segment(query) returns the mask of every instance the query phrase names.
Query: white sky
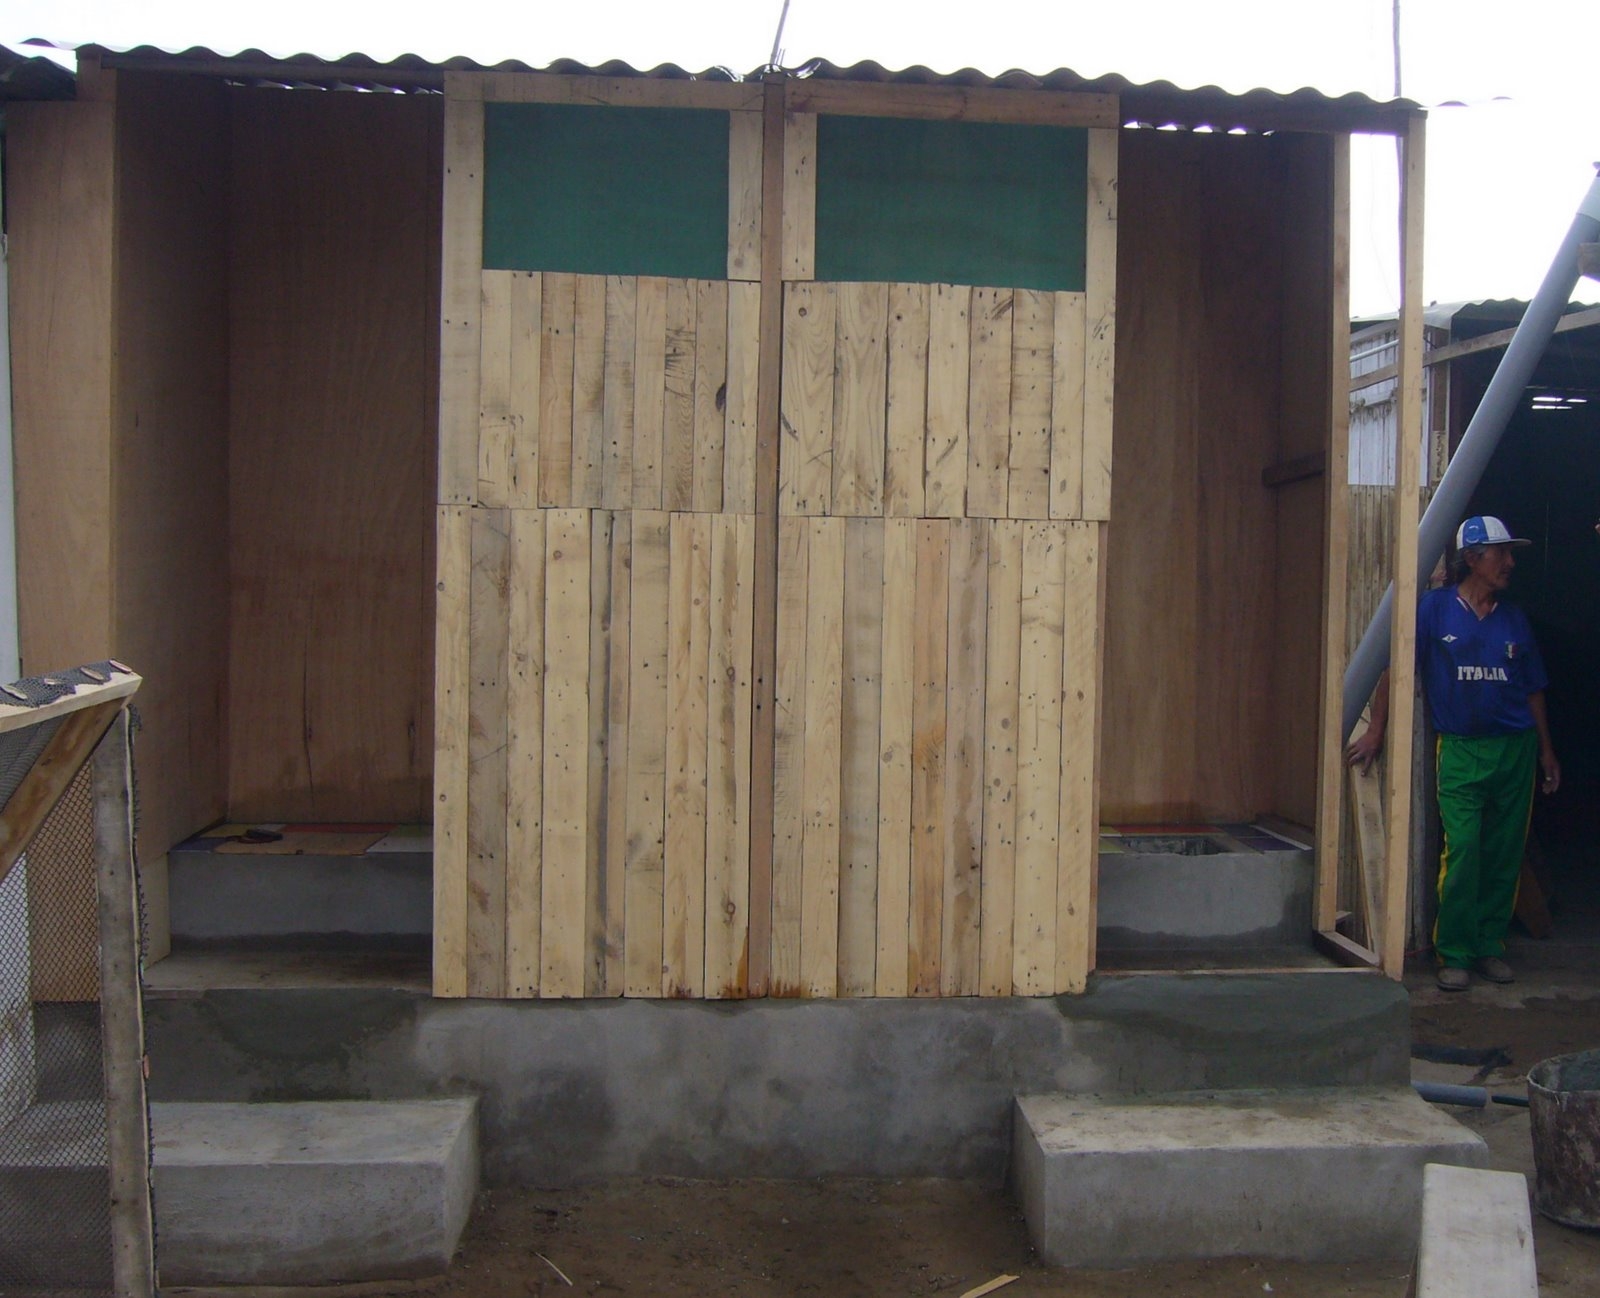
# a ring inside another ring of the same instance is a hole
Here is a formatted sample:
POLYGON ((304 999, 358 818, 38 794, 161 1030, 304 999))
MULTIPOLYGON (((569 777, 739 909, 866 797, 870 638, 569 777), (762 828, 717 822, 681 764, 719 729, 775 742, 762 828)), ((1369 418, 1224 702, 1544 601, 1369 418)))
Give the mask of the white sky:
MULTIPOLYGON (((1425 295, 1433 301, 1533 295, 1600 161, 1600 52, 1591 0, 1402 0, 1402 94, 1431 108, 1427 149, 1425 295)), ((1088 76, 1117 72, 1133 80, 1286 91, 1309 85, 1330 95, 1356 91, 1387 99, 1393 92, 1391 0, 1128 0, 1117 6, 1094 0, 791 0, 782 61, 791 66, 816 55, 842 65, 870 58, 894 69, 921 62, 943 73, 970 65, 993 74, 1015 66, 1039 73, 1065 66, 1088 76)), ((744 73, 767 61, 783 0, 533 0, 512 4, 275 0, 267 5, 185 0, 5 0, 0 6, 0 43, 16 50, 26 38, 179 48, 200 44, 226 53, 256 47, 275 55, 367 53, 382 60, 413 52, 435 60, 462 54, 487 63, 512 57, 536 66, 567 56, 592 64, 619 58, 641 68, 672 61, 694 70, 720 64, 744 73)), ((1393 145, 1358 142, 1353 163, 1353 314, 1377 314, 1397 305, 1393 145)), ((1577 295, 1600 299, 1600 286, 1583 281, 1577 295)))

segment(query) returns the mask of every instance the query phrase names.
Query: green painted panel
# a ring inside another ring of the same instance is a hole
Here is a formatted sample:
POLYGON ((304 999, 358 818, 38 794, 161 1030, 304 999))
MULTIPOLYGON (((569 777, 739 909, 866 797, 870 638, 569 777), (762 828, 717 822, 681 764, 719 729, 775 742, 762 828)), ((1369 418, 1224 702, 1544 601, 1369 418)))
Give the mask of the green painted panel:
POLYGON ((1084 286, 1088 132, 1080 129, 1005 124, 830 116, 818 121, 816 243, 816 278, 825 281, 941 282, 1081 292, 1084 286))
POLYGON ((606 106, 490 103, 485 105, 484 268, 718 279, 726 278, 728 214, 728 113, 698 109, 637 109, 606 106))

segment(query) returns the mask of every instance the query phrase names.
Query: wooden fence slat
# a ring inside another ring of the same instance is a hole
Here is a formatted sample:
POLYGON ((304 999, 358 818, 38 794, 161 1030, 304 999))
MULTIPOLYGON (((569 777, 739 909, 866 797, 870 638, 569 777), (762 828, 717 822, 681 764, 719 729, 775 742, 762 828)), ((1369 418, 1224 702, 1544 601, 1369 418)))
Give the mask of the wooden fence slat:
POLYGON ((909 518, 885 519, 881 627, 882 644, 878 802, 876 995, 901 998, 908 993, 912 803, 912 758, 914 674, 914 627, 917 563, 917 524, 909 518))
POLYGON ((660 997, 662 989, 667 714, 669 537, 668 514, 656 511, 634 511, 632 519, 632 543, 628 762, 627 781, 627 839, 624 964, 625 994, 631 997, 660 997))
POLYGON ((723 281, 698 281, 696 299, 696 339, 694 445, 692 505, 697 512, 720 512, 723 508, 723 477, 726 431, 726 405, 728 310, 728 284, 723 281))
POLYGON ((1050 517, 1050 466, 1052 435, 1052 392, 1054 369, 1054 318, 1055 294, 1018 289, 1013 296, 1008 499, 1008 517, 1041 519, 1050 517))
POLYGON ((467 834, 470 709, 471 509, 463 505, 441 505, 437 512, 435 693, 435 721, 433 991, 438 997, 461 997, 467 994, 468 847, 467 834))
POLYGON ((731 513, 754 513, 756 509, 756 442, 761 296, 760 284, 729 283, 728 302, 726 417, 723 480, 723 509, 731 513))
POLYGON ((908 972, 911 995, 935 996, 940 993, 946 834, 945 768, 947 749, 947 659, 950 523, 940 520, 918 520, 915 607, 913 619, 913 716, 911 773, 912 819, 908 972))
POLYGON ((802 873, 802 984, 808 997, 829 997, 837 995, 839 911, 842 652, 845 549, 845 519, 812 519, 808 564, 804 746, 805 813, 802 873))
POLYGON ((1083 515, 1083 443, 1085 347, 1085 299, 1082 293, 1055 293, 1050 442, 1050 518, 1075 519, 1083 515))
POLYGON ((968 408, 971 290, 965 286, 934 285, 930 299, 926 433, 924 513, 937 517, 960 517, 966 514, 968 451, 968 408))
POLYGON ((667 284, 665 378, 662 460, 662 507, 670 511, 687 511, 693 508, 696 335, 695 327, 696 289, 694 280, 672 279, 667 284))
POLYGON ((887 390, 887 356, 886 345, 888 286, 883 283, 841 283, 836 288, 836 364, 834 404, 835 415, 830 513, 847 516, 874 516, 883 514, 883 483, 885 456, 887 390))
POLYGON ((1061 526, 1065 569, 1061 736, 1056 915, 1056 967, 1053 990, 1058 993, 1083 991, 1091 967, 1095 920, 1093 898, 1099 839, 1095 793, 1098 756, 1099 635, 1098 594, 1100 579, 1099 526, 1094 523, 1069 523, 1061 526))
POLYGON ((506 995, 517 998, 538 996, 540 972, 544 662, 545 510, 515 510, 510 515, 508 692, 507 696, 507 742, 506 995))
POLYGON ((478 458, 479 314, 481 284, 484 120, 483 103, 446 96, 443 135, 444 166, 441 265, 440 410, 438 487, 440 503, 470 503, 475 497, 478 458))
POLYGON ((606 964, 605 943, 609 849, 610 806, 615 796, 625 796, 625 780, 614 790, 611 785, 612 763, 610 759, 611 715, 610 671, 612 594, 612 521, 615 514, 597 509, 590 514, 588 677, 588 757, 585 870, 584 996, 596 997, 605 995, 606 964))
POLYGON ((782 278, 786 281, 810 281, 815 276, 815 225, 817 116, 809 113, 786 113, 784 132, 784 169, 782 235, 782 278))
POLYGON ((1064 623, 1064 556, 1060 536, 1062 525, 1031 521, 1024 524, 1019 700, 1016 861, 1013 990, 1020 995, 1048 995, 1053 989, 1056 967, 1057 831, 1060 780, 1062 659, 1064 623))
POLYGON ((750 591, 745 551, 740 550, 740 540, 749 541, 749 521, 729 514, 710 518, 711 546, 706 774, 705 995, 720 999, 743 995, 744 979, 740 973, 748 924, 749 668, 750 591))
POLYGON ((850 518, 846 525, 841 724, 841 816, 838 993, 844 996, 872 996, 876 990, 878 838, 879 816, 878 782, 883 633, 884 525, 876 519, 850 518))
POLYGON ((542 507, 569 507, 573 502, 573 420, 575 353, 574 339, 576 276, 565 273, 547 273, 543 276, 540 357, 539 479, 538 500, 542 507))
POLYGON ((1110 518, 1114 371, 1118 130, 1092 129, 1088 133, 1088 170, 1089 200, 1086 236, 1085 334, 1082 513, 1086 519, 1105 520, 1110 518))
POLYGON ((484 271, 480 278, 478 465, 476 500, 488 508, 505 509, 513 489, 512 434, 510 423, 512 330, 511 293, 512 273, 504 271, 484 271))
POLYGON ((726 274, 729 281, 756 281, 760 276, 762 197, 762 114, 758 111, 735 111, 729 113, 728 253, 726 274))
POLYGON ((513 272, 511 296, 510 410, 512 483, 507 502, 512 508, 531 509, 538 505, 539 425, 541 402, 542 277, 537 272, 513 272))
POLYGON ((754 783, 752 763, 754 722, 754 650, 756 519, 750 514, 735 515, 735 540, 738 564, 734 626, 735 696, 735 826, 730 898, 731 954, 733 962, 725 995, 749 996, 751 989, 751 863, 753 852, 753 813, 754 783))
POLYGON ((572 472, 572 506, 597 509, 602 503, 603 491, 605 432, 604 419, 606 308, 606 276, 582 274, 575 277, 572 472))
POLYGON ((947 716, 944 875, 942 930, 941 993, 947 996, 973 996, 979 991, 984 766, 985 746, 984 711, 989 523, 983 520, 965 519, 951 523, 949 550, 949 605, 947 643, 947 716))
POLYGON ((706 868, 708 615, 711 553, 708 516, 679 513, 671 518, 668 623, 667 777, 663 973, 663 994, 673 997, 699 997, 703 992, 706 868))
POLYGON ((994 518, 1007 516, 1007 485, 1009 476, 1013 290, 975 287, 971 294, 969 374, 967 412, 968 449, 966 511, 969 516, 994 518))
POLYGON ((659 510, 662 500, 663 450, 663 424, 665 409, 668 281, 658 277, 641 277, 638 282, 636 305, 634 371, 634 416, 632 464, 633 475, 631 508, 659 510))
POLYGON ((883 513, 898 517, 918 517, 924 512, 924 460, 927 432, 929 329, 929 290, 926 284, 892 284, 887 308, 886 453, 883 513))
POLYGON ((507 738, 507 661, 509 606, 504 596, 509 584, 508 516, 505 510, 473 509, 471 523, 472 568, 471 577, 467 840, 468 844, 467 995, 497 999, 505 994, 507 738))
POLYGON ((776 662, 771 948, 769 990, 772 996, 800 995, 802 874, 805 804, 805 716, 809 535, 807 519, 780 515, 778 541, 778 588, 776 662))
POLYGON ((597 995, 622 996, 625 986, 624 950, 628 844, 627 836, 632 615, 632 550, 633 512, 626 511, 615 514, 611 524, 607 666, 607 781, 602 885, 599 980, 597 995))
POLYGON ((603 368, 603 458, 601 504, 610 511, 632 507, 635 379, 634 375, 638 295, 636 278, 623 276, 606 276, 605 330, 603 368))
POLYGON ((781 406, 782 440, 780 455, 780 508, 785 514, 820 515, 830 512, 834 426, 834 385, 836 321, 835 287, 830 284, 796 283, 785 285, 781 406))
POLYGON ((987 642, 985 698, 984 817, 979 994, 990 997, 1012 994, 1019 712, 1018 705, 1022 585, 1022 523, 1001 519, 993 524, 989 540, 987 587, 987 642))
POLYGON ((546 563, 544 793, 540 994, 545 997, 580 997, 584 994, 585 899, 589 758, 590 521, 588 512, 580 509, 551 510, 546 521, 546 563))

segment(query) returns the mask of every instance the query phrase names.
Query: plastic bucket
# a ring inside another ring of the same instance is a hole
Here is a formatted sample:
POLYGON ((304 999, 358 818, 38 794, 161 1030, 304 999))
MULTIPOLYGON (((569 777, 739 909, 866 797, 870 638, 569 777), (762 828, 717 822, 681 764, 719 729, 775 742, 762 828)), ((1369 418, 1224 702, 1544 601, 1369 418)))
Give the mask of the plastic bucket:
POLYGON ((1534 1203, 1540 1214, 1565 1225, 1600 1230, 1600 1049, 1546 1059, 1529 1071, 1528 1086, 1536 1180, 1534 1203))

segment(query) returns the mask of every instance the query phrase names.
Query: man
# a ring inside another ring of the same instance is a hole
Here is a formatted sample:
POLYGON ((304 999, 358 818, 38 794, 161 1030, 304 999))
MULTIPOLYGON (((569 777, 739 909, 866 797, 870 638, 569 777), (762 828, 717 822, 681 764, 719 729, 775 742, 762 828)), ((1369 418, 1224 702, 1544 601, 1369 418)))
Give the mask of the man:
MULTIPOLYGON (((1427 592, 1419 603, 1416 646, 1417 670, 1438 736, 1438 798, 1444 839, 1438 883, 1439 909, 1434 935, 1439 987, 1453 991, 1467 988, 1472 969, 1493 983, 1511 983, 1514 975, 1501 956, 1516 897, 1537 763, 1546 795, 1558 789, 1561 770, 1550 740, 1545 703, 1546 673, 1528 621, 1518 608, 1501 600, 1515 566, 1513 550, 1532 543, 1512 536, 1499 518, 1476 515, 1464 521, 1457 533, 1456 584, 1427 592)), ((1347 749, 1347 760, 1366 772, 1382 747, 1388 712, 1388 676, 1386 671, 1374 696, 1370 728, 1347 749)))

